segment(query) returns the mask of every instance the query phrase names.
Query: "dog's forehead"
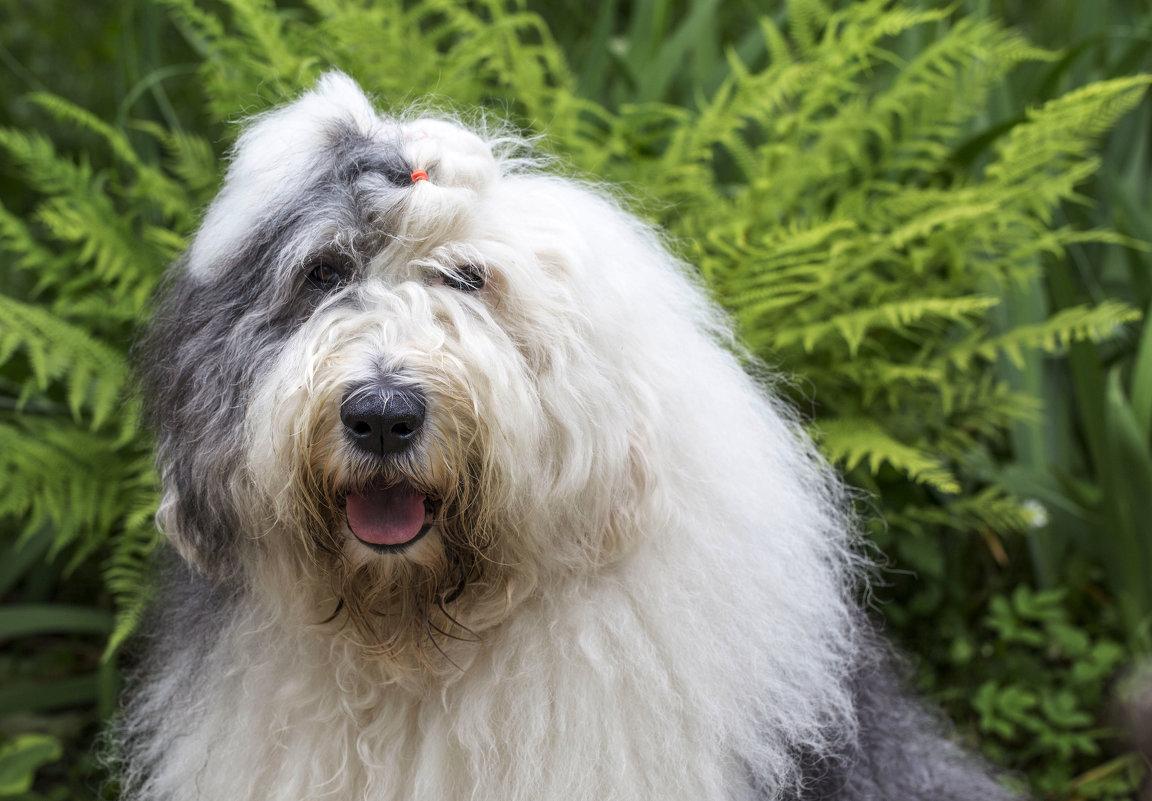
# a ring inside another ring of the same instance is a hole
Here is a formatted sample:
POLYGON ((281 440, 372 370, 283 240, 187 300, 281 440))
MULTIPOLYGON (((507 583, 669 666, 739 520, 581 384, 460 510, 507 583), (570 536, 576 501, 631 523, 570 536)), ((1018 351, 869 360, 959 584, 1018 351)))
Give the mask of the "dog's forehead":
POLYGON ((413 170, 436 168, 437 182, 447 186, 477 186, 497 175, 496 163, 489 145, 474 133, 452 123, 435 119, 396 120, 380 115, 356 83, 341 73, 329 73, 310 91, 296 101, 256 117, 238 139, 222 189, 211 204, 188 253, 187 270, 194 278, 210 279, 245 242, 286 214, 297 216, 302 208, 319 205, 317 194, 325 187, 356 185, 367 175, 398 188, 411 186, 413 170))

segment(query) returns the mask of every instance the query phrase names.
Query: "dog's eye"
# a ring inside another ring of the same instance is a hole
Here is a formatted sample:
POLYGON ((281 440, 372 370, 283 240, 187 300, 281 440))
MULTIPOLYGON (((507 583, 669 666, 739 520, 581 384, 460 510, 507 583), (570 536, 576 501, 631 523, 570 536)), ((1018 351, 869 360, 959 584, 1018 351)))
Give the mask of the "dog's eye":
POLYGON ((443 284, 459 291, 472 292, 477 291, 483 288, 486 282, 486 276, 483 268, 472 264, 463 264, 454 266, 451 272, 443 274, 443 284))
POLYGON ((308 279, 314 286, 325 289, 332 288, 342 283, 344 276, 343 272, 329 260, 321 259, 309 266, 306 274, 308 279))

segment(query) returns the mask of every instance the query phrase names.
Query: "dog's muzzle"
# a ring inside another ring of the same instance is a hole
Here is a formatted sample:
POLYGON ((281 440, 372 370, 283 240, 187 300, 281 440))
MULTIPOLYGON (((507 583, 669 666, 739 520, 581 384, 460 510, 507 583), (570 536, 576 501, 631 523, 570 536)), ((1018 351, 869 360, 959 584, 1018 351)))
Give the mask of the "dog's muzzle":
MULTIPOLYGON (((418 390, 381 381, 362 384, 349 389, 341 402, 340 417, 347 436, 355 448, 364 453, 383 458, 403 452, 417 439, 425 420, 425 401, 418 390)), ((425 535, 432 523, 434 501, 421 490, 405 481, 393 481, 360 487, 344 497, 346 521, 351 531, 361 542, 379 552, 400 552, 425 535)))

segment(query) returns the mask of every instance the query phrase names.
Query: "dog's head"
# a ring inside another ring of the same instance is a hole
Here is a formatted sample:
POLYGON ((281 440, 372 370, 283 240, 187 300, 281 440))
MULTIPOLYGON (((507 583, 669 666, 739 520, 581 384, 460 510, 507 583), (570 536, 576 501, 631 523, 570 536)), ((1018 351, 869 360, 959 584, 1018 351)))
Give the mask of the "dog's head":
POLYGON ((668 355, 710 325, 710 311, 649 231, 597 193, 539 172, 509 137, 475 134, 450 121, 380 116, 350 78, 332 73, 298 101, 254 119, 239 140, 224 185, 184 258, 174 267, 140 352, 146 406, 158 434, 164 497, 159 520, 181 554, 208 574, 235 576, 330 611, 366 644, 396 656, 437 634, 467 637, 498 619, 546 573, 594 570, 635 547, 641 516, 652 520, 650 464, 676 443, 661 410, 691 398, 691 367, 668 355))

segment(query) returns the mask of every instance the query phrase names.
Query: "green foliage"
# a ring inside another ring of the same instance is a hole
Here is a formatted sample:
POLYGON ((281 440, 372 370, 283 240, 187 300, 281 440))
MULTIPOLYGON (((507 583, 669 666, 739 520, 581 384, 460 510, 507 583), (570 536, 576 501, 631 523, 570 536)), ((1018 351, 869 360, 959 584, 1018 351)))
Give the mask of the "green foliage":
MULTIPOLYGON (((52 552, 71 550, 70 571, 114 538, 128 535, 126 512, 156 507, 149 444, 139 431, 135 404, 130 400, 125 348, 163 266, 178 254, 183 241, 172 232, 189 226, 196 207, 179 184, 156 165, 141 161, 124 135, 63 100, 40 97, 41 104, 61 120, 86 127, 107 145, 116 168, 95 169, 86 161, 58 155, 48 139, 36 134, 0 129, 0 145, 22 171, 27 182, 43 196, 28 221, 0 209, 0 248, 12 256, 5 264, 15 290, 0 297, 0 369, 10 400, 0 418, 0 513, 22 521, 23 536, 47 527, 54 535, 52 552)), ((134 582, 138 596, 144 584, 140 573, 134 582)), ((134 607, 126 592, 127 609, 134 607)))
MULTIPOLYGON (((1144 304, 1098 292, 1089 300, 1074 290, 1024 315, 1017 296, 1036 297, 1060 278, 1052 268, 1070 250, 1132 244, 1138 231, 1069 223, 1067 210, 1100 166, 1099 139, 1144 96, 1146 76, 1105 79, 1011 106, 1001 120, 986 116, 1013 76, 1042 69, 1066 75, 1066 61, 989 19, 933 7, 867 0, 837 6, 798 0, 752 24, 725 4, 645 0, 602 4, 583 27, 553 25, 511 0, 313 0, 279 8, 269 0, 159 0, 196 56, 208 123, 192 125, 163 108, 143 119, 101 116, 56 96, 37 93, 26 102, 53 121, 53 134, 0 128, 0 149, 20 179, 18 201, 0 209, 0 520, 10 521, 0 592, 15 597, 30 629, 11 628, 15 641, 64 633, 111 655, 132 630, 148 597, 147 562, 154 547, 155 476, 130 389, 125 353, 163 267, 177 256, 218 179, 218 156, 236 132, 229 122, 291 97, 333 65, 354 75, 387 106, 417 101, 464 112, 475 105, 534 136, 573 173, 628 185, 641 194, 637 211, 663 226, 734 319, 752 354, 800 380, 788 386, 828 456, 872 496, 884 519, 871 532, 897 568, 919 571, 921 582, 895 577, 887 611, 898 631, 944 672, 931 684, 995 759, 1025 768, 1042 792, 1107 798, 1132 777, 1099 769, 1114 747, 1098 725, 1102 688, 1152 610, 1144 577, 1152 567, 1146 528, 1133 511, 1151 490, 1152 368, 1118 369, 1105 379, 1097 345, 1124 343, 1144 304), (1053 410, 1024 376, 1066 358, 1103 413, 1088 431, 1099 469, 1107 452, 1124 454, 1106 480, 1132 505, 1116 507, 1091 480, 1042 476, 1037 460, 1021 467, 1027 439, 1053 410), (1116 542, 1080 550, 1083 584, 1103 574, 1120 610, 1090 631, 1076 624, 1096 617, 1082 595, 1007 589, 1030 570, 1019 556, 1029 545, 1039 582, 1049 581, 1059 561, 1040 535, 1063 508, 1079 519, 1105 520, 1116 542), (44 587, 100 564, 98 610, 88 616, 44 587), (83 158, 60 152, 60 130, 87 143, 83 158)), ((48 683, 28 684, 23 670, 46 657, 30 648, 0 671, 16 690, 0 697, 0 715, 99 702, 106 710, 116 689, 110 661, 73 660, 48 683)), ((542 9, 552 21, 567 19, 558 0, 542 9)), ((133 96, 173 74, 159 70, 133 96)))
MULTIPOLYGON (((115 707, 118 681, 113 661, 100 662, 101 652, 120 643, 137 618, 147 593, 145 554, 157 540, 151 520, 157 503, 150 441, 140 430, 126 358, 128 344, 162 268, 179 253, 203 196, 195 197, 162 165, 140 154, 125 132, 58 98, 38 94, 32 101, 61 124, 91 138, 90 156, 78 158, 59 153, 47 135, 0 128, 0 147, 35 199, 27 213, 18 215, 0 205, 0 247, 4 292, 0 296, 0 520, 4 521, 5 572, 0 577, 0 593, 17 600, 0 613, 0 637, 12 646, 0 664, 0 720, 24 720, 70 738, 89 731, 115 707), (103 564, 103 581, 94 581, 92 564, 103 564)), ((54 797, 67 796, 91 785, 91 759, 53 764, 54 797)), ((177 141, 177 134, 163 134, 159 142, 177 141)))
POLYGON ((35 772, 42 765, 59 759, 62 755, 61 745, 56 739, 43 735, 28 734, 20 736, 11 742, 0 745, 0 797, 9 797, 23 794, 30 790, 35 772))
MULTIPOLYGON (((831 17, 823 36, 805 32, 808 20, 829 18, 813 6, 793 6, 793 46, 777 27, 765 21, 771 66, 754 74, 734 65, 733 74, 695 117, 676 116, 658 172, 686 177, 670 186, 676 214, 665 218, 695 249, 692 255, 723 302, 735 312, 746 341, 764 358, 804 377, 801 405, 810 396, 825 452, 848 469, 853 482, 875 492, 886 524, 873 533, 896 567, 917 570, 922 580, 888 609, 907 637, 932 642, 933 620, 920 629, 915 616, 957 610, 956 629, 963 633, 979 612, 980 570, 958 578, 951 565, 994 556, 993 573, 1008 563, 1000 538, 1029 530, 1032 517, 999 483, 997 467, 1008 426, 1042 416, 1036 400, 1004 379, 1000 369, 1034 353, 1060 354, 1077 345, 1118 336, 1141 315, 1135 308, 1116 301, 1075 305, 1037 321, 1007 321, 995 307, 1010 288, 1041 278, 1047 257, 1085 240, 1118 241, 1114 234, 1053 226, 1059 202, 1076 200, 1075 187, 1096 165, 1091 154, 1103 125, 1138 102, 1148 79, 1131 78, 1096 84, 1034 110, 995 137, 971 135, 969 116, 1020 61, 1048 62, 1053 56, 986 22, 959 21, 906 62, 894 58, 892 36, 915 26, 939 24, 936 12, 889 13, 880 3, 855 3, 831 17)), ((659 185, 657 170, 646 170, 634 183, 659 185)), ((1129 572, 1148 571, 1149 561, 1128 561, 1129 572)), ((1131 618, 1152 612, 1145 604, 1131 618)))
POLYGON ((994 595, 987 609, 979 643, 968 639, 953 641, 946 669, 967 675, 976 689, 971 701, 973 728, 980 733, 986 752, 1001 761, 1009 757, 1018 768, 1031 770, 1034 794, 1056 797, 1075 788, 1078 798, 1120 799, 1130 796, 1140 775, 1137 759, 1126 757, 1109 762, 1088 782, 1076 782, 1075 766, 1086 759, 1098 758, 1117 734, 1099 724, 1098 711, 1107 701, 1102 690, 1128 658, 1126 648, 1105 636, 1092 636, 1071 622, 1065 590, 1034 592, 1021 585, 1010 596, 994 595))
POLYGON ((399 105, 428 97, 446 97, 461 105, 484 104, 536 115, 546 127, 552 110, 572 101, 570 76, 549 32, 537 17, 501 0, 486 0, 473 4, 434 0, 414 4, 391 0, 367 3, 344 0, 314 0, 305 15, 284 13, 259 0, 228 0, 231 25, 189 0, 163 0, 203 59, 202 75, 209 88, 209 105, 218 120, 235 119, 238 111, 253 112, 290 97, 315 80, 323 69, 336 65, 352 73, 386 103, 399 105))

